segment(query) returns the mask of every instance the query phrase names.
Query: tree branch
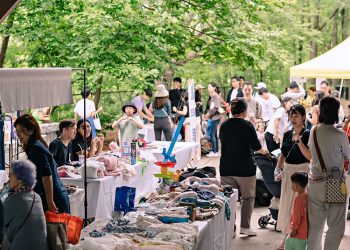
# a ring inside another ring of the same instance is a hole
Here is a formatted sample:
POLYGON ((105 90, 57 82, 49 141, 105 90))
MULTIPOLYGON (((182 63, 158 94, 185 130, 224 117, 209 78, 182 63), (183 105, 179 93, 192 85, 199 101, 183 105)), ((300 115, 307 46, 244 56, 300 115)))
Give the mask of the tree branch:
POLYGON ((329 21, 330 21, 338 14, 339 8, 336 8, 333 13, 329 18, 328 20, 324 22, 320 27, 319 25, 319 31, 322 31, 327 25, 329 21))
POLYGON ((182 27, 188 28, 196 32, 198 32, 204 35, 206 35, 214 39, 215 40, 225 43, 225 39, 224 41, 223 39, 210 34, 202 31, 198 30, 197 29, 190 26, 181 25, 184 26, 182 27))

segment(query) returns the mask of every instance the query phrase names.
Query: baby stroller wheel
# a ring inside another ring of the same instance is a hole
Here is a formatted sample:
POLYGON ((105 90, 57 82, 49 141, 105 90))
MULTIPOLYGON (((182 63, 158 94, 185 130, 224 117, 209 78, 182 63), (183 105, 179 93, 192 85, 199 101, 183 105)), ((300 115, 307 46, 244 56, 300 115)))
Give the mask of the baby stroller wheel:
POLYGON ((260 217, 258 221, 258 225, 262 228, 266 228, 267 224, 268 226, 268 222, 269 218, 266 216, 261 216, 263 217, 260 217))

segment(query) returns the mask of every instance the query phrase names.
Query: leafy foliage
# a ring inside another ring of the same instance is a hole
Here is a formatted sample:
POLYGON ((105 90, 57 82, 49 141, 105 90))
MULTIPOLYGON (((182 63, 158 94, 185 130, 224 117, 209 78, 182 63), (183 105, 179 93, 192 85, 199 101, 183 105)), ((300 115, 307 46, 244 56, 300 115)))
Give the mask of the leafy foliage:
MULTIPOLYGON (((23 0, 14 13, 14 22, 10 31, 11 39, 5 63, 7 67, 68 67, 88 69, 88 81, 93 90, 102 88, 101 105, 105 107, 105 111, 101 118, 108 123, 119 114, 122 102, 127 100, 144 88, 153 88, 155 81, 163 81, 169 71, 185 78, 192 77, 197 81, 204 83, 215 80, 223 87, 229 87, 229 78, 233 75, 243 75, 252 82, 265 81, 271 90, 281 94, 289 80, 289 67, 309 58, 311 40, 318 41, 320 53, 329 48, 331 25, 326 25, 334 9, 347 7, 345 1, 324 0, 321 8, 314 4, 318 1, 281 0, 151 0, 23 0), (326 23, 324 30, 312 29, 314 15, 319 15, 321 23, 326 23), (102 86, 96 83, 103 76, 102 86)), ((57 108, 56 119, 72 115, 71 106, 57 108)), ((82 86, 81 74, 74 75, 74 92, 79 93, 82 86)), ((1 33, 4 26, 0 25, 1 33)))

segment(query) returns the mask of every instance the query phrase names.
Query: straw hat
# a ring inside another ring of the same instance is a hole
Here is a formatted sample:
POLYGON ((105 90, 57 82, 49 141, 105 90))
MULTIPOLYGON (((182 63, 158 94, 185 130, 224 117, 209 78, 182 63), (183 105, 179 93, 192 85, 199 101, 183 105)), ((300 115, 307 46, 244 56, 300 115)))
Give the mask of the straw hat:
POLYGON ((204 89, 204 88, 201 84, 197 84, 195 87, 195 90, 204 89))
POLYGON ((155 97, 164 97, 169 96, 169 93, 166 88, 164 84, 160 84, 156 86, 156 90, 155 97))

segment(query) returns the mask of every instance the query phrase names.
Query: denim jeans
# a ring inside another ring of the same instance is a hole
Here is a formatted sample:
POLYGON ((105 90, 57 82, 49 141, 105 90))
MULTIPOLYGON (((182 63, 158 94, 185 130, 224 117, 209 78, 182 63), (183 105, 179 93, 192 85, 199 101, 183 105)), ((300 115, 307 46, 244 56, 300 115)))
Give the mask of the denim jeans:
POLYGON ((213 150, 211 150, 215 153, 219 152, 218 151, 218 143, 217 128, 220 122, 220 119, 216 120, 212 120, 211 122, 211 126, 210 137, 212 145, 213 150))

